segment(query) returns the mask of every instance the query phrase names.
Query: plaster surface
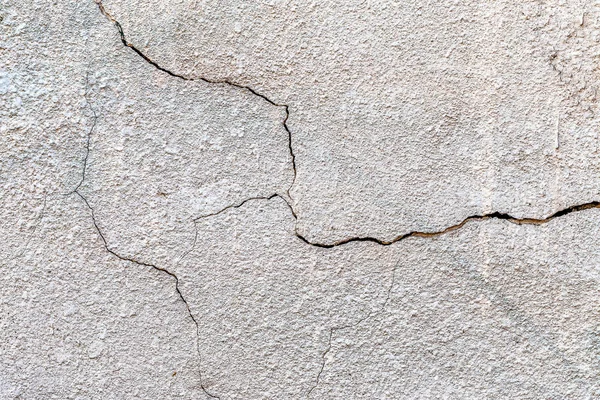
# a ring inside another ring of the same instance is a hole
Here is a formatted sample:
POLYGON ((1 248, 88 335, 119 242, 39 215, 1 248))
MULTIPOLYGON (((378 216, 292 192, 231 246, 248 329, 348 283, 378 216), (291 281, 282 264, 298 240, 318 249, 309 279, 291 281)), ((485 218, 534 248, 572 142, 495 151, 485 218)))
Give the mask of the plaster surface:
POLYGON ((435 399, 591 399, 600 397, 599 249, 595 240, 600 230, 597 97, 599 5, 593 1, 402 2, 261 2, 70 0, 62 2, 0 0, 0 280, 0 399, 435 399))
POLYGON ((208 1, 186 0, 175 3, 153 0, 135 2, 108 0, 104 4, 121 24, 129 41, 164 68, 189 78, 223 79, 252 88, 276 102, 290 106, 289 125, 297 158, 297 178, 291 192, 299 219, 300 233, 314 241, 332 243, 353 236, 375 236, 386 241, 409 231, 438 231, 471 215, 501 211, 520 217, 545 217, 565 207, 597 199, 597 181, 588 178, 598 172, 597 66, 600 5, 594 1, 418 1, 208 1))

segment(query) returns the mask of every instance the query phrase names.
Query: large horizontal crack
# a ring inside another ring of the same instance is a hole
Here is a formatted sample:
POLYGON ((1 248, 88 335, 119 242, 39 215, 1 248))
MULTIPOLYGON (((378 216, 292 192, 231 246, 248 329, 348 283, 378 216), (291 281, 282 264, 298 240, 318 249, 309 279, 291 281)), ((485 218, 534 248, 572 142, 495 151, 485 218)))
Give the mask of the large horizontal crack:
MULTIPOLYGON (((295 156, 291 132, 286 124, 290 115, 288 105, 277 103, 249 86, 243 85, 227 80, 214 80, 203 77, 193 78, 184 76, 169 70, 161 66, 146 55, 127 40, 122 26, 104 7, 101 0, 95 0, 102 14, 114 24, 118 31, 123 45, 131 49, 148 63, 157 69, 179 79, 187 81, 200 81, 211 84, 222 84, 245 90, 263 99, 271 105, 284 108, 286 114, 282 124, 288 135, 288 147, 292 162, 293 178, 291 185, 286 189, 287 199, 279 194, 265 196, 252 197, 235 204, 227 206, 218 211, 195 218, 194 222, 217 215, 234 208, 239 208, 248 202, 254 200, 268 200, 279 197, 286 202, 294 218, 298 220, 297 214, 293 207, 290 192, 295 182, 297 175, 295 156)), ((314 246, 324 248, 331 248, 353 242, 363 241, 376 243, 385 246, 393 244, 410 237, 431 237, 441 235, 460 228, 470 221, 492 219, 500 219, 519 224, 537 225, 546 223, 558 217, 591 208, 600 208, 600 202, 594 201, 587 203, 571 206, 556 212, 545 218, 518 218, 506 213, 497 212, 486 214, 469 216, 459 223, 446 228, 440 231, 430 232, 413 231, 399 235, 390 240, 384 240, 374 237, 364 236, 346 238, 333 243, 322 243, 309 241, 295 229, 295 235, 305 243, 314 246)))
MULTIPOLYGON (((297 232, 295 223, 294 230, 295 236, 310 246, 328 249, 354 242, 372 242, 382 246, 388 246, 412 237, 429 238, 443 235, 458 230, 471 221, 479 221, 491 219, 498 219, 521 225, 540 225, 545 224, 557 218, 578 212, 594 208, 600 208, 600 202, 595 201, 564 208, 545 218, 518 218, 505 213, 496 212, 488 214, 469 216, 457 224, 448 227, 442 230, 433 232, 424 232, 414 231, 400 235, 389 241, 385 241, 372 237, 355 237, 342 240, 332 244, 326 244, 310 241, 297 232)), ((319 385, 327 363, 327 356, 332 349, 333 337, 337 332, 356 327, 373 317, 382 313, 388 304, 395 280, 397 264, 392 271, 392 281, 388 289, 387 296, 380 309, 372 311, 353 323, 330 328, 326 347, 321 356, 321 364, 314 383, 307 392, 307 398, 311 397, 313 392, 319 385)), ((270 200, 277 197, 284 201, 289 208, 293 217, 297 222, 297 216, 287 199, 280 195, 276 194, 270 196, 249 198, 235 205, 226 207, 216 212, 199 217, 195 219, 196 233, 192 247, 185 255, 193 251, 198 234, 197 223, 200 219, 213 217, 235 208, 240 208, 248 202, 258 200, 270 200)))
MULTIPOLYGON (((370 242, 383 246, 391 245, 412 237, 430 238, 443 235, 461 228, 471 221, 498 219, 521 225, 539 225, 547 223, 555 219, 573 213, 593 208, 600 208, 600 202, 594 201, 564 208, 545 218, 518 218, 506 213, 498 212, 470 216, 456 224, 439 231, 429 232, 413 231, 401 234, 390 240, 383 240, 375 237, 365 236, 350 237, 331 243, 312 242, 297 231, 298 216, 293 207, 290 192, 295 183, 297 177, 296 162, 293 146, 292 134, 287 124, 290 114, 288 105, 278 103, 250 87, 227 80, 215 80, 202 77, 192 78, 171 71, 161 66, 128 41, 121 25, 104 7, 101 0, 95 0, 102 14, 114 24, 118 32, 122 43, 133 51, 149 64, 172 77, 186 81, 200 81, 205 83, 226 85, 249 92, 274 106, 284 108, 286 114, 281 124, 287 133, 288 145, 293 172, 293 179, 286 191, 287 197, 280 194, 274 194, 267 196, 250 197, 238 203, 227 206, 215 212, 199 216, 193 220, 196 230, 195 236, 191 247, 181 258, 185 257, 194 249, 198 235, 197 223, 201 220, 217 216, 230 210, 239 208, 252 201, 265 200, 269 201, 277 197, 283 200, 288 207, 295 221, 294 232, 295 236, 308 245, 325 249, 329 249, 354 242, 370 242)), ((85 203, 90 210, 95 227, 102 240, 107 251, 122 260, 132 262, 140 265, 154 268, 167 274, 175 280, 177 293, 185 304, 189 314, 196 325, 197 335, 197 349, 200 357, 199 340, 199 326, 191 311, 187 302, 179 288, 179 279, 175 274, 163 268, 127 257, 121 256, 110 248, 94 217, 94 211, 86 199, 78 190, 85 178, 85 173, 90 147, 90 140, 88 135, 87 152, 84 164, 82 180, 74 191, 85 203)), ((334 334, 338 331, 355 327, 372 317, 382 312, 388 303, 390 294, 394 284, 396 270, 394 268, 391 285, 388 290, 388 295, 381 308, 364 316, 354 323, 336 327, 330 328, 328 343, 325 350, 322 354, 322 362, 314 386, 308 390, 308 397, 318 385, 326 364, 326 356, 331 351, 334 334)), ((200 375, 202 389, 209 397, 218 398, 207 391, 203 385, 200 375)), ((95 127, 92 126, 89 135, 95 127)))
POLYGON ((493 219, 507 220, 509 222, 521 225, 539 225, 547 223, 556 218, 573 213, 593 208, 600 208, 600 202, 596 201, 586 203, 572 206, 558 211, 551 215, 545 218, 519 218, 511 216, 510 214, 497 212, 486 214, 469 216, 457 224, 448 227, 442 230, 430 232, 412 231, 398 236, 388 241, 379 239, 374 237, 355 237, 343 239, 331 244, 325 244, 314 242, 308 240, 297 232, 295 232, 296 236, 308 244, 319 247, 326 248, 331 248, 353 242, 373 242, 383 246, 387 246, 412 237, 423 237, 428 238, 442 235, 461 228, 470 221, 493 219))
MULTIPOLYGON (((587 203, 571 206, 558 211, 547 217, 543 218, 519 218, 511 216, 510 214, 497 212, 487 214, 468 216, 460 222, 456 224, 439 231, 426 232, 418 231, 413 231, 399 235, 390 240, 384 240, 374 237, 366 236, 362 236, 346 238, 330 244, 311 241, 297 231, 296 226, 294 229, 295 236, 305 243, 312 246, 329 249, 354 242, 372 242, 382 246, 388 246, 409 238, 414 237, 429 238, 443 235, 461 228, 469 222, 474 221, 493 219, 505 220, 512 223, 520 225, 542 225, 562 216, 594 208, 600 208, 600 201, 593 201, 587 203)), ((235 205, 228 206, 219 211, 199 217, 194 220, 196 222, 202 219, 216 216, 228 210, 241 207, 250 201, 259 200, 270 200, 277 197, 284 201, 289 208, 292 215, 297 222, 298 218, 289 201, 284 197, 278 194, 274 194, 267 197, 255 197, 247 199, 235 205)))

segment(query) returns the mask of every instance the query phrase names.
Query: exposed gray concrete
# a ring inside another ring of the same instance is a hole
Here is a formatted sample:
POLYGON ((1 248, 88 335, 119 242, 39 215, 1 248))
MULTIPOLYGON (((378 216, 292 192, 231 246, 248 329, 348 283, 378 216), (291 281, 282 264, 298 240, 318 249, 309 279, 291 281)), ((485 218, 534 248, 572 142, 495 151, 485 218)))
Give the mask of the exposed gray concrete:
POLYGON ((401 3, 381 1, 345 2, 218 2, 146 0, 134 3, 117 0, 49 2, 0 0, 0 189, 0 269, 0 399, 210 399, 482 399, 600 399, 599 251, 596 241, 600 228, 596 100, 599 9, 593 1, 401 3))

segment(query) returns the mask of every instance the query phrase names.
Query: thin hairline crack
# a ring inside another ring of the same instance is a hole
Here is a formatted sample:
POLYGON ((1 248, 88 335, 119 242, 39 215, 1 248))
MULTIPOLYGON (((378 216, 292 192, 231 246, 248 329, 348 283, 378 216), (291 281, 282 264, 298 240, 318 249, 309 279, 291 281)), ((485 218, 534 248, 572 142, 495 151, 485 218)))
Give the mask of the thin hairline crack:
MULTIPOLYGON (((231 209, 238 208, 253 200, 270 200, 276 197, 281 198, 288 206, 295 220, 299 220, 297 214, 292 204, 292 199, 290 192, 294 185, 297 177, 295 154, 293 147, 292 134, 287 124, 290 115, 289 105, 277 103, 249 86, 239 84, 226 79, 220 80, 214 80, 203 77, 193 78, 176 73, 161 66, 128 41, 121 24, 105 9, 101 0, 95 0, 102 14, 114 24, 117 29, 123 45, 131 49, 148 63, 157 69, 173 77, 187 81, 201 81, 206 83, 228 85, 239 89, 246 90, 276 107, 283 107, 285 111, 285 117, 281 123, 288 135, 288 147, 292 162, 293 176, 291 184, 286 190, 286 196, 277 193, 266 196, 250 197, 236 204, 229 205, 217 211, 197 217, 193 219, 194 225, 200 220, 218 215, 231 209)), ((371 242, 385 246, 390 245, 411 237, 432 237, 444 234, 461 228, 470 221, 493 219, 499 219, 522 225, 540 225, 562 216, 592 208, 600 208, 600 201, 589 202, 564 208, 545 218, 518 218, 506 213, 498 212, 469 216, 457 224, 451 226, 439 231, 429 232, 413 231, 398 235, 389 241, 369 236, 360 236, 347 238, 331 243, 322 243, 311 241, 294 229, 296 236, 308 245, 324 248, 331 248, 354 242, 371 242)))
MULTIPOLYGON (((96 219, 94 209, 85 196, 81 193, 80 189, 85 180, 89 157, 91 150, 91 138, 97 124, 98 116, 89 99, 89 72, 86 76, 86 89, 84 94, 84 98, 91 112, 93 117, 91 126, 87 133, 86 146, 85 154, 83 163, 81 179, 73 190, 65 195, 76 194, 83 202, 90 212, 93 225, 99 236, 106 251, 120 260, 129 262, 140 266, 152 268, 171 277, 175 282, 175 289, 180 299, 185 305, 188 314, 195 326, 196 334, 196 350, 201 360, 201 354, 199 346, 200 330, 199 324, 193 314, 189 305, 180 288, 180 281, 177 275, 165 268, 149 263, 137 260, 136 258, 121 255, 111 248, 96 219)), ((201 368, 199 374, 200 386, 202 390, 208 397, 221 400, 219 396, 214 395, 207 390, 203 383, 201 368)))
MULTIPOLYGON (((95 0, 100 12, 114 24, 119 34, 122 44, 133 51, 149 64, 161 71, 173 77, 186 81, 199 81, 211 84, 227 85, 238 89, 245 90, 262 99, 273 106, 282 107, 285 111, 285 116, 282 121, 282 125, 287 134, 289 151, 293 173, 293 180, 284 195, 277 193, 266 196, 257 196, 248 198, 238 203, 226 206, 218 211, 203 215, 193 219, 195 227, 195 235, 191 248, 181 256, 180 261, 194 250, 198 236, 197 224, 201 220, 217 216, 230 210, 240 208, 252 201, 269 201, 275 198, 280 198, 288 207, 296 223, 294 227, 294 234, 298 239, 311 246, 328 249, 354 242, 370 242, 383 246, 388 246, 412 237, 429 238, 443 235, 460 229, 471 221, 481 221, 491 219, 498 219, 521 225, 542 225, 562 216, 594 208, 600 208, 600 201, 593 201, 564 208, 544 218, 517 218, 507 213, 497 212, 486 214, 468 216, 460 222, 439 231, 429 232, 413 231, 399 235, 389 240, 385 240, 368 236, 360 236, 347 238, 331 243, 313 242, 298 232, 297 227, 298 216, 292 205, 293 201, 290 193, 295 183, 297 177, 296 160, 293 144, 292 135, 287 123, 290 116, 289 105, 278 103, 248 86, 239 84, 226 79, 216 80, 200 77, 192 78, 171 71, 161 66, 128 41, 121 25, 104 7, 101 0, 95 0)), ((179 288, 179 278, 173 273, 163 268, 131 258, 122 256, 110 248, 106 239, 96 221, 93 208, 79 190, 85 179, 88 158, 90 151, 90 138, 96 124, 97 116, 92 108, 94 122, 88 134, 86 153, 83 170, 82 179, 72 193, 77 194, 84 202, 90 211, 94 225, 107 251, 122 260, 131 262, 142 266, 151 267, 168 275, 174 279, 176 290, 180 298, 185 304, 190 317, 196 325, 197 343, 197 351, 200 356, 199 341, 199 325, 192 313, 188 303, 179 288)), ((379 310, 370 312, 355 323, 331 328, 329 335, 328 345, 322 356, 322 362, 314 385, 308 392, 308 397, 319 384, 321 376, 326 366, 326 357, 331 349, 333 336, 335 332, 357 326, 372 317, 382 312, 388 304, 390 292, 394 284, 396 268, 394 266, 392 281, 388 291, 388 296, 379 310)), ((202 374, 200 370, 200 385, 205 394, 212 398, 220 398, 207 391, 202 382, 202 374)))
MULTIPOLYGON (((196 347, 199 357, 201 357, 201 353, 199 347, 200 328, 198 322, 194 316, 189 305, 180 288, 180 281, 177 275, 165 268, 126 256, 124 256, 111 249, 106 238, 103 233, 96 220, 94 210, 86 198, 78 189, 71 192, 80 197, 90 212, 93 224, 99 236, 106 251, 120 260, 129 262, 140 266, 152 268, 171 277, 175 282, 175 289, 180 299, 185 305, 188 314, 195 326, 196 334, 196 347)), ((220 399, 221 398, 210 393, 205 387, 202 380, 202 371, 199 370, 200 387, 206 395, 212 398, 220 399)))
POLYGON ((344 325, 330 328, 327 345, 321 356, 321 365, 313 386, 307 391, 307 398, 311 397, 313 391, 318 387, 327 362, 326 356, 332 350, 333 336, 335 332, 343 330, 357 327, 369 319, 377 316, 384 312, 385 309, 390 300, 391 294, 395 284, 396 277, 396 273, 399 263, 397 262, 392 269, 392 273, 391 282, 388 288, 386 297, 380 308, 374 311, 372 310, 362 317, 353 323, 349 323, 344 325))

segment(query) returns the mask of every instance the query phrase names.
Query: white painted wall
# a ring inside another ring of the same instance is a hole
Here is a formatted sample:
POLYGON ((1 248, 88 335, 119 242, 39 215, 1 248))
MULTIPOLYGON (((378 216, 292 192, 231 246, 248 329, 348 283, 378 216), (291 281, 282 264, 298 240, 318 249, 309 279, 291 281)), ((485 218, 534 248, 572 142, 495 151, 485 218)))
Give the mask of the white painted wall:
POLYGON ((0 0, 0 377, 0 399, 592 399, 600 396, 600 249, 596 242, 600 227, 597 93, 600 50, 600 4, 595 1, 312 1, 88 0, 0 0))

